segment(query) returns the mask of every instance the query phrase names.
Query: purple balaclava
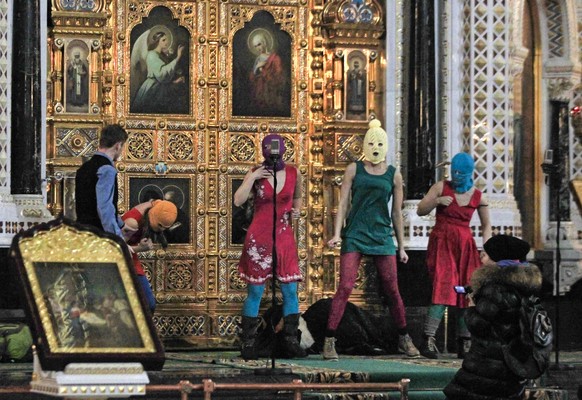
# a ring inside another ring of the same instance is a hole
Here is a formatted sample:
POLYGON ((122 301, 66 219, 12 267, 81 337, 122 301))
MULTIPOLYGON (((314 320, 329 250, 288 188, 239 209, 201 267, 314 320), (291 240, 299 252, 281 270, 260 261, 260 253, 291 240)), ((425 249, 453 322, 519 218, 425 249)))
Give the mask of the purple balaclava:
POLYGON ((279 156, 274 167, 275 171, 278 171, 283 169, 285 165, 284 161, 285 145, 284 139, 278 134, 270 134, 265 136, 261 144, 263 157, 264 157, 263 165, 269 169, 273 169, 273 161, 274 161, 271 157, 271 145, 274 140, 279 140, 279 156))

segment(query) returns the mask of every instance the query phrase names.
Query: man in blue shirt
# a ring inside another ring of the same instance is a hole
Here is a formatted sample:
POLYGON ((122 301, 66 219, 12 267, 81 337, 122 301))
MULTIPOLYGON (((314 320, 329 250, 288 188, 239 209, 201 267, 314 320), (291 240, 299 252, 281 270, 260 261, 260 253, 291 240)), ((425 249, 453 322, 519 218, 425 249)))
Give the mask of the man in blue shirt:
POLYGON ((128 137, 127 133, 119 124, 107 125, 102 129, 99 141, 99 147, 91 159, 84 163, 76 172, 75 187, 75 195, 77 222, 94 226, 100 229, 117 235, 123 239, 122 228, 124 224, 117 210, 118 195, 117 172, 114 164, 120 157, 128 137))

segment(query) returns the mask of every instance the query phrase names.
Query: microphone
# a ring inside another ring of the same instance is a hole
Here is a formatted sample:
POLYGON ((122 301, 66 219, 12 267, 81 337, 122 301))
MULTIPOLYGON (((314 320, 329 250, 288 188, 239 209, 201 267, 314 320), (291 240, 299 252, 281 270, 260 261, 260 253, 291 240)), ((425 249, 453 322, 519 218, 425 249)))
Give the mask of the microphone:
POLYGON ((542 171, 543 169, 544 174, 551 175, 553 171, 554 172, 558 170, 558 166, 556 162, 555 161, 555 157, 554 150, 552 149, 546 149, 544 155, 543 163, 541 165, 542 171))
POLYGON ((270 158, 273 159, 278 159, 280 156, 280 140, 278 139, 272 139, 270 145, 270 158))
POLYGON ((446 166, 451 164, 451 162, 449 161, 443 161, 435 165, 435 168, 438 168, 446 166))

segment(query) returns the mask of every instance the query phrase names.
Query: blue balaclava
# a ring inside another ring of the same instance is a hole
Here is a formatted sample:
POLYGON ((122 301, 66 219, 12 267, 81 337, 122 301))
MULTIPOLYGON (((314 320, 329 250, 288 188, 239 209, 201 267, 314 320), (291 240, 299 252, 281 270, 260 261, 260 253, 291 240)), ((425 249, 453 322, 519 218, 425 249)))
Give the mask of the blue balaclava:
POLYGON ((451 161, 451 172, 452 176, 451 180, 454 190, 459 193, 464 193, 471 189, 473 185, 473 181, 472 177, 474 169, 474 160, 469 154, 461 152, 455 155, 451 161))

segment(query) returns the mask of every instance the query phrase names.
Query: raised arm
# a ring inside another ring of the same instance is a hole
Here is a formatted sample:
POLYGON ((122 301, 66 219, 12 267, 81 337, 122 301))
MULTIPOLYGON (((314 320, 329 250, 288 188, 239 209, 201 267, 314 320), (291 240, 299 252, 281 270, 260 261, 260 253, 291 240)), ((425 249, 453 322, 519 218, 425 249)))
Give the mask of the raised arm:
POLYGON ((234 205, 238 207, 242 206, 248 199, 254 184, 257 179, 268 178, 272 174, 263 166, 262 166, 250 171, 245 175, 243 182, 237 190, 234 195, 234 205))
POLYGON ((417 207, 417 214, 420 216, 428 215, 431 211, 439 205, 447 205, 447 206, 451 203, 452 199, 450 196, 441 196, 443 189, 444 181, 439 181, 432 186, 427 193, 419 203, 417 207))

